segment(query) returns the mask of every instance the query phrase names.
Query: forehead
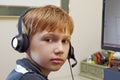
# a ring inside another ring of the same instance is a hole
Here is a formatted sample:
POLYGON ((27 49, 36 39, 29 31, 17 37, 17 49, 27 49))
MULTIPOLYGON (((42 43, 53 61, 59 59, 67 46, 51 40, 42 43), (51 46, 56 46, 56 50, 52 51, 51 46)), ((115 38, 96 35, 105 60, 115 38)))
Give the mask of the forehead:
MULTIPOLYGON (((51 27, 52 26, 47 27, 45 30, 49 32, 52 32, 57 33, 57 32, 65 34, 70 34, 71 35, 72 30, 71 29, 68 25, 60 24, 59 25, 55 25, 51 27)), ((44 31, 44 30, 43 29, 43 31, 44 31)))
POLYGON ((50 32, 49 30, 49 33, 57 33, 67 35, 71 35, 70 32, 70 30, 68 29, 57 29, 55 30, 50 32))
POLYGON ((42 36, 51 35, 63 37, 69 37, 70 38, 71 37, 70 33, 66 32, 67 33, 63 32, 62 32, 58 30, 52 31, 52 32, 44 30, 45 31, 39 32, 38 31, 38 36, 39 34, 42 38, 42 36))

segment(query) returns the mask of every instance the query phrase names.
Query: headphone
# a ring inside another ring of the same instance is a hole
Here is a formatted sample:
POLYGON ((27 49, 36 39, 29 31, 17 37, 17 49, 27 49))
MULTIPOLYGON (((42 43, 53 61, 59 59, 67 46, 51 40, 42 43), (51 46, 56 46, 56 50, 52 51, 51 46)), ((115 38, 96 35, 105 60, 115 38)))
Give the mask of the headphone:
MULTIPOLYGON (((35 9, 36 8, 30 8, 28 9, 20 15, 18 22, 18 34, 14 37, 12 39, 11 44, 13 48, 17 51, 21 53, 25 52, 28 48, 29 47, 29 43, 28 36, 27 35, 22 33, 22 19, 26 14, 28 12, 31 10, 35 9)), ((77 61, 74 55, 74 49, 72 45, 71 44, 70 42, 70 47, 68 55, 68 60, 69 62, 71 58, 72 59, 76 62, 73 64, 72 65, 73 68, 77 63, 77 61)))

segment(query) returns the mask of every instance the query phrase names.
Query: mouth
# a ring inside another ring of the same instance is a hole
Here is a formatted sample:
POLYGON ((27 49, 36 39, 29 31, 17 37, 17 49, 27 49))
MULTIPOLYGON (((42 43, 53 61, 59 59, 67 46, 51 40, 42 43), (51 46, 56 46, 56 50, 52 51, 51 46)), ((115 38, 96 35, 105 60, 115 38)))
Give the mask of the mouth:
POLYGON ((63 59, 59 58, 55 58, 51 59, 51 62, 54 64, 61 64, 65 61, 63 59))

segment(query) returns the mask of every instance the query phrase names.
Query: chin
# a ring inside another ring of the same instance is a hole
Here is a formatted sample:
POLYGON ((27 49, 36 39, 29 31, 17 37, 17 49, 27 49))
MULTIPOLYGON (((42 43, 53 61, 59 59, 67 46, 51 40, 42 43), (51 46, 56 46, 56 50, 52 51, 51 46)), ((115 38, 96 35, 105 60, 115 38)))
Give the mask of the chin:
POLYGON ((59 67, 55 66, 55 67, 50 70, 53 71, 58 71, 61 67, 62 66, 59 67))
POLYGON ((51 70, 54 71, 58 71, 60 69, 53 69, 55 70, 51 70))

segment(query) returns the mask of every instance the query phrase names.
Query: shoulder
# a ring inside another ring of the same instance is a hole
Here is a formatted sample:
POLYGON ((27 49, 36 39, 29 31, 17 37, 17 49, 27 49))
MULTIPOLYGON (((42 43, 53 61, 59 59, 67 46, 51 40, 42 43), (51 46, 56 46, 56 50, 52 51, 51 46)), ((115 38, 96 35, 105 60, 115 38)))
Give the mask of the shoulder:
POLYGON ((21 80, 49 80, 47 78, 39 74, 38 74, 31 72, 27 72, 29 73, 25 73, 20 79, 21 80))
POLYGON ((10 75, 8 76, 6 80, 48 80, 47 77, 45 77, 42 75, 32 72, 28 72, 23 74, 21 73, 15 72, 17 71, 12 71, 10 75))
POLYGON ((19 80, 20 78, 23 74, 21 73, 19 73, 14 70, 8 75, 8 76, 6 80, 19 80))

